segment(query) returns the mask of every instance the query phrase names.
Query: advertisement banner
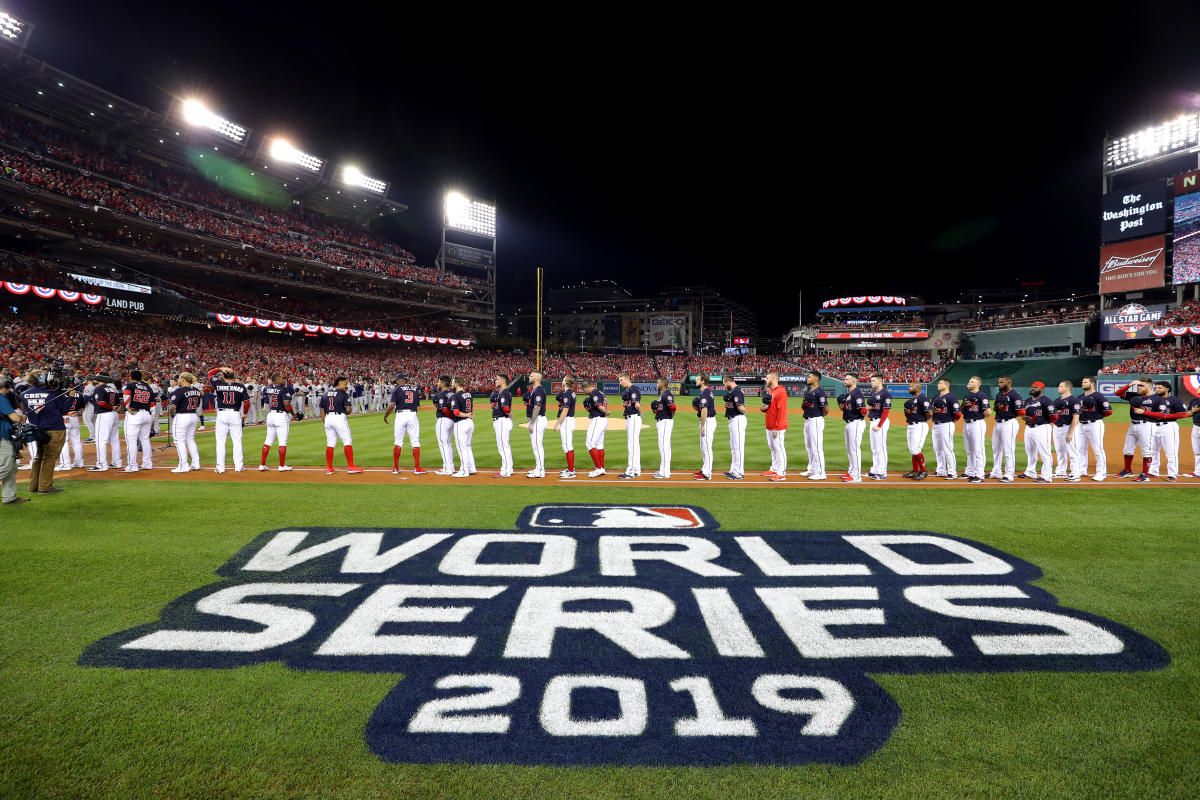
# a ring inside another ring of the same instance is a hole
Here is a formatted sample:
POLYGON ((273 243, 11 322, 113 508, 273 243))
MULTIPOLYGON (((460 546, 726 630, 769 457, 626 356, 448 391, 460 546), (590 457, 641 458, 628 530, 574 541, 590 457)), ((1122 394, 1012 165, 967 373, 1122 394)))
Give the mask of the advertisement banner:
POLYGON ((1106 243, 1143 235, 1165 232, 1167 223, 1166 204, 1168 195, 1167 184, 1163 181, 1153 181, 1123 190, 1112 192, 1102 198, 1101 242, 1106 243))
POLYGON ((1176 176, 1174 186, 1176 195, 1181 195, 1194 192, 1200 192, 1200 171, 1193 171, 1176 176))
POLYGON ((621 346, 625 348, 634 348, 642 346, 642 316, 639 314, 622 314, 621 341, 621 346))
POLYGON ((68 273, 71 278, 88 284, 105 288, 136 293, 143 294, 151 294, 152 290, 150 286, 138 284, 134 284, 95 277, 87 275, 72 273, 68 273))
POLYGON ((929 338, 929 331, 888 332, 848 331, 850 332, 819 332, 816 338, 824 340, 882 339, 919 340, 929 338))
POLYGON ((1153 381, 1164 380, 1170 382, 1173 388, 1175 384, 1175 376, 1171 374, 1149 374, 1140 373, 1125 375, 1101 375, 1096 378, 1096 390, 1101 393, 1112 402, 1127 402, 1114 395, 1115 390, 1124 386, 1134 380, 1148 377, 1153 381))
POLYGON ((1101 319, 1101 341, 1114 341, 1150 338, 1150 328, 1165 315, 1166 305, 1145 306, 1137 303, 1130 303, 1119 308, 1102 312, 1101 319))
MULTIPOLYGON (((1172 284, 1177 285, 1200 282, 1200 192, 1194 192, 1176 197, 1174 216, 1172 267, 1172 284)), ((1194 176, 1200 173, 1190 173, 1194 176)))
POLYGON ((1165 236, 1155 236, 1102 247, 1100 259, 1100 290, 1102 294, 1133 291, 1165 286, 1165 236))
POLYGON ((666 349, 684 351, 689 350, 689 317, 685 315, 664 315, 649 316, 648 320, 650 333, 649 346, 657 351, 666 349))
POLYGON ((495 256, 491 251, 483 250, 459 244, 445 243, 445 260, 450 262, 469 266, 486 267, 496 267, 495 256))

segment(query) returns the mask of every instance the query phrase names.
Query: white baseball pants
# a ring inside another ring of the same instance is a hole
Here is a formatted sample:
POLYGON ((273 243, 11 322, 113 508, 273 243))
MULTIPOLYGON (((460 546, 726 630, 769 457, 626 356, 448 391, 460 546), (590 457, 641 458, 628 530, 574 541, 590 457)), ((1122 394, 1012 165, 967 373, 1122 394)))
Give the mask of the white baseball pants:
POLYGON ((1088 448, 1090 447, 1095 457, 1096 465, 1095 477, 1106 477, 1107 464, 1104 442, 1105 423, 1101 420, 1086 424, 1081 422, 1077 433, 1078 439, 1076 443, 1079 466, 1079 474, 1087 473, 1088 461, 1088 448))
POLYGON ((576 425, 575 417, 571 416, 567 416, 559 419, 557 429, 559 435, 562 448, 564 453, 573 452, 573 436, 576 425))
MULTIPOLYGON (((225 469, 225 459, 226 435, 232 440, 233 464, 235 469, 242 469, 244 465, 242 438, 243 431, 242 424, 242 417, 239 411, 235 409, 219 409, 216 413, 216 425, 215 429, 216 443, 216 469, 225 469)), ((327 422, 326 434, 328 439, 329 434, 327 422)))
POLYGON ((1083 472, 1078 465, 1079 459, 1076 446, 1076 442, 1067 440, 1071 425, 1054 425, 1052 437, 1055 460, 1054 477, 1065 477, 1069 476, 1076 477, 1083 472))
POLYGON ((1016 470, 1015 456, 1016 440, 1019 424, 1016 418, 995 422, 992 437, 993 464, 991 476, 997 478, 1004 476, 1011 478, 1015 476, 1016 470))
POLYGON ((673 430, 674 418, 660 420, 656 421, 656 428, 658 440, 658 446, 660 457, 660 465, 658 474, 670 477, 672 451, 671 440, 673 430))
POLYGON ((861 478, 861 443, 865 426, 865 420, 861 418, 844 423, 844 444, 849 463, 848 474, 853 478, 861 478))
POLYGON ((420 448, 420 425, 417 413, 410 410, 402 410, 397 412, 394 424, 394 445, 402 448, 406 435, 411 448, 420 448))
POLYGON ((872 457, 871 474, 886 475, 888 467, 887 436, 891 423, 890 419, 885 421, 868 420, 868 436, 872 457), (879 424, 879 430, 874 429, 875 424, 879 424))
POLYGON ((189 466, 193 469, 200 469, 200 460, 195 439, 195 434, 200 418, 194 413, 179 413, 172 419, 172 438, 176 449, 180 467, 189 466))
POLYGON ((627 461, 626 474, 640 475, 642 469, 640 457, 641 415, 637 414, 625 418, 627 445, 627 461))
POLYGON ((728 420, 729 436, 731 455, 731 461, 730 474, 737 476, 744 476, 745 437, 748 421, 746 414, 738 414, 728 420))
POLYGON ((1043 424, 1031 427, 1027 425, 1024 432, 1024 443, 1027 454, 1027 465, 1025 474, 1031 477, 1039 476, 1046 480, 1051 480, 1053 476, 1052 457, 1052 426, 1043 424), (1039 459, 1041 463, 1039 471, 1038 464, 1039 459))
MULTIPOLYGON (((327 447, 334 447, 339 439, 345 445, 352 445, 352 439, 347 417, 342 413, 326 413, 324 420, 324 429, 327 447)), ((225 412, 218 412, 218 440, 220 437, 220 414, 225 412)))
POLYGON ((437 441, 442 462, 442 471, 454 473, 454 430, 455 422, 443 416, 439 416, 435 422, 435 437, 437 441))
POLYGON ((475 424, 473 419, 465 418, 458 422, 452 422, 455 443, 458 453, 460 465, 459 472, 469 474, 476 471, 472 447, 472 441, 475 424))
POLYGON ((1130 422, 1124 442, 1123 455, 1136 455, 1139 449, 1143 458, 1152 458, 1154 446, 1154 426, 1146 423, 1134 423, 1130 422))
POLYGON ((1165 453, 1168 477, 1178 477, 1179 471, 1179 461, 1178 457, 1179 445, 1179 427, 1176 421, 1170 421, 1165 424, 1152 425, 1153 431, 1153 447, 1154 453, 1149 474, 1157 477, 1160 473, 1160 465, 1162 457, 1165 453))
POLYGON ((96 414, 95 420, 96 428, 96 440, 97 466, 102 467, 110 466, 108 458, 111 451, 111 465, 118 468, 122 467, 122 459, 118 431, 118 416, 116 412, 102 412, 96 414))
POLYGON ((923 423, 906 425, 906 440, 910 454, 915 456, 921 454, 929 432, 929 428, 927 424, 923 423))
POLYGON ((64 419, 66 430, 65 445, 60 453, 59 464, 66 468, 79 468, 84 466, 82 446, 82 440, 80 432, 81 425, 79 416, 69 416, 64 419))
POLYGON ((148 469, 153 466, 150 442, 150 433, 153 419, 148 410, 131 410, 126 413, 124 423, 125 441, 129 464, 135 466, 139 444, 142 450, 141 467, 148 469))
POLYGON ((773 430, 767 428, 766 433, 768 445, 771 456, 771 471, 780 476, 786 476, 787 458, 785 441, 786 435, 786 429, 773 430))
POLYGON ((547 422, 545 415, 540 414, 529 421, 529 431, 532 451, 535 463, 533 472, 541 476, 545 476, 545 462, 544 435, 547 422))
POLYGON ((701 473, 711 478, 713 462, 713 441, 717 425, 715 417, 710 416, 699 424, 700 440, 700 447, 702 459, 701 473))
POLYGON ((805 419, 803 429, 805 446, 807 457, 807 465, 806 470, 810 477, 815 476, 822 479, 825 475, 824 441, 825 419, 824 415, 805 419))
POLYGON ((266 419, 266 431, 264 445, 269 446, 277 443, 279 447, 287 447, 290 430, 290 416, 285 412, 276 410, 268 412, 266 419))
POLYGON ((963 474, 984 478, 986 470, 986 451, 985 447, 986 425, 985 420, 969 421, 964 421, 963 433, 966 456, 966 467, 963 474))
POLYGON ((499 473, 504 476, 509 476, 513 474, 513 457, 511 447, 511 433, 513 425, 511 417, 493 418, 493 428, 501 463, 499 473))
POLYGON ((604 450, 604 440, 608 422, 607 417, 601 416, 589 419, 588 427, 586 437, 586 446, 589 451, 593 449, 604 450))
POLYGON ((935 471, 937 475, 951 476, 957 474, 956 455, 954 449, 954 438, 955 428, 953 422, 935 423, 933 429, 933 442, 936 466, 935 471))
POLYGON ((1191 435, 1191 443, 1194 457, 1193 466, 1193 473, 1200 474, 1200 424, 1194 424, 1191 435))

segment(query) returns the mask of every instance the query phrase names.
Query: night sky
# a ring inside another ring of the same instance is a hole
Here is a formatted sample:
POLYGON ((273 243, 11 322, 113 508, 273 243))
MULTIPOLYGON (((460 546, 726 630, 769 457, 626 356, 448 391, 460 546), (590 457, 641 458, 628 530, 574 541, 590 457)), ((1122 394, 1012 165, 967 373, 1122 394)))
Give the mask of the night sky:
POLYGON ((865 3, 817 16, 735 18, 729 7, 668 18, 595 5, 563 5, 551 14, 527 15, 512 5, 472 22, 464 5, 435 18, 398 2, 394 12, 355 12, 355 4, 0 2, 0 6, 35 24, 30 53, 115 92, 162 111, 170 95, 203 95, 214 110, 259 132, 284 133, 299 148, 335 160, 356 160, 367 173, 392 181, 391 198, 410 205, 401 239, 428 264, 438 248, 441 188, 449 183, 498 203, 500 303, 531 300, 534 267, 545 266, 549 286, 607 276, 641 294, 667 284, 708 284, 759 310, 761 333, 778 334, 795 323, 797 293, 803 290, 805 306, 838 294, 918 292, 938 301, 965 287, 1003 287, 1030 281, 1083 289, 1096 286, 1101 142, 1106 132, 1120 136, 1200 105, 1200 3, 1090 3, 1084 13, 1047 12, 1048 5, 954 7, 944 15, 909 5, 881 18, 865 3))

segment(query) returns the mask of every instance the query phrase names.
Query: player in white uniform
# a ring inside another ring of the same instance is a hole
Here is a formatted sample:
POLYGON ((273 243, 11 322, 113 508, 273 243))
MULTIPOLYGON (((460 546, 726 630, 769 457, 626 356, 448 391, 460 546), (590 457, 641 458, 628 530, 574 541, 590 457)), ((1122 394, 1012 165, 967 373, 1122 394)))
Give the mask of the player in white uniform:
POLYGON ((559 477, 565 479, 575 478, 573 435, 575 428, 575 406, 576 402, 575 381, 573 376, 564 376, 562 390, 556 395, 557 407, 557 416, 552 428, 559 433, 561 445, 566 459, 566 468, 560 472, 559 477))
POLYGON ((732 480, 740 480, 744 478, 744 463, 747 422, 744 391, 737 385, 733 375, 726 374, 723 381, 725 389, 724 401, 726 418, 729 430, 729 439, 731 454, 731 466, 725 477, 732 480))
POLYGON ((415 475, 426 474, 420 465, 420 425, 418 417, 420 390, 402 373, 394 378, 394 386, 389 403, 383 414, 383 420, 386 425, 392 412, 397 412, 394 427, 393 466, 392 474, 399 474, 399 461, 405 437, 409 440, 413 453, 415 475))

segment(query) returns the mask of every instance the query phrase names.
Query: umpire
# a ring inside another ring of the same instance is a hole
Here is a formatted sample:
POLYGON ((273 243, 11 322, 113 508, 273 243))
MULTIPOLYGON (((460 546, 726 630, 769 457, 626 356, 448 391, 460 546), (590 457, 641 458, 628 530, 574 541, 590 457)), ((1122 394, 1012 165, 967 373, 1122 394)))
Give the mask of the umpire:
POLYGON ((12 378, 0 373, 0 500, 5 505, 29 502, 29 498, 17 497, 16 473, 17 469, 15 449, 11 441, 12 423, 23 422, 25 418, 15 408, 16 396, 13 392, 12 378))

